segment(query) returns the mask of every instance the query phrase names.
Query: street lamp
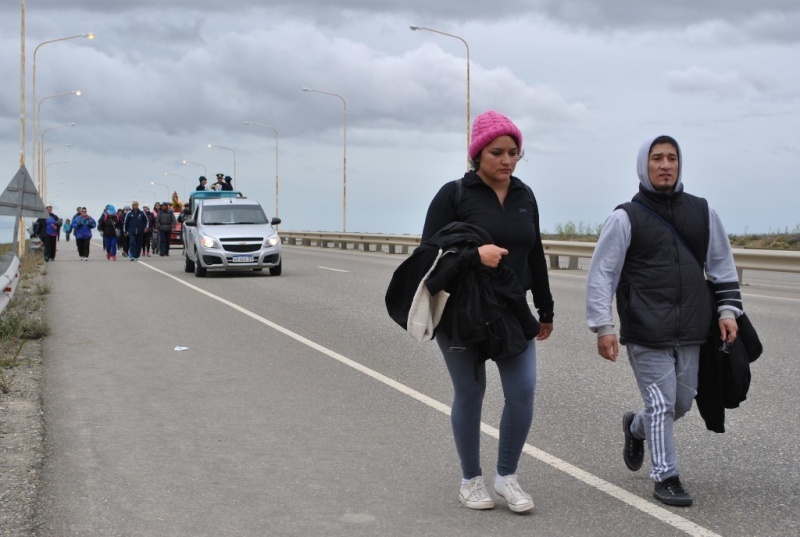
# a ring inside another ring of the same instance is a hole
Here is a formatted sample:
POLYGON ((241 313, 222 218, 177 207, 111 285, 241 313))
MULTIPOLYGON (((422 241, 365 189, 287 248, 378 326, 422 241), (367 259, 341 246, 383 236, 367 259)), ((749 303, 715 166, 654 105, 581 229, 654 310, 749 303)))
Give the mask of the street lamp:
POLYGON ((44 157, 46 157, 46 153, 49 151, 56 149, 68 147, 71 147, 71 144, 63 144, 65 145, 61 145, 55 146, 45 149, 43 153, 44 157))
POLYGON ((152 195, 153 197, 153 206, 155 205, 156 201, 156 193, 151 191, 145 190, 140 190, 139 192, 143 193, 147 193, 152 195))
POLYGON ((224 149, 233 152, 233 187, 235 190, 236 178, 236 154, 235 150, 231 148, 213 144, 208 144, 208 148, 216 147, 222 149, 224 149))
MULTIPOLYGON (((93 33, 89 33, 85 34, 79 34, 45 41, 38 44, 34 51, 33 58, 32 81, 32 105, 36 107, 36 83, 37 79, 36 75, 37 57, 38 50, 44 45, 57 42, 79 38, 86 38, 90 40, 94 40, 95 34, 93 33)), ((36 152, 36 146, 35 142, 38 135, 40 122, 37 114, 32 119, 32 150, 36 152)), ((33 160, 36 161, 36 155, 34 155, 33 160)))
POLYGON ((279 133, 277 129, 273 127, 255 122, 245 121, 244 124, 270 129, 274 131, 275 137, 275 211, 274 216, 279 217, 279 169, 278 165, 279 151, 279 133))
POLYGON ((169 172, 165 172, 164 175, 167 176, 174 176, 179 177, 182 179, 183 183, 183 198, 185 202, 186 200, 186 181, 184 176, 176 174, 169 172))
POLYGON ((443 35, 460 40, 465 45, 466 49, 466 118, 467 122, 466 131, 467 147, 468 149, 471 141, 470 126, 470 51, 469 46, 466 40, 459 36, 434 29, 425 27, 413 25, 409 27, 413 31, 423 30, 443 35))
MULTIPOLYGON (((43 175, 46 182, 47 168, 48 168, 53 165, 64 164, 68 164, 69 162, 65 160, 61 161, 57 161, 49 164, 46 164, 43 171, 43 175)), ((45 192, 47 192, 47 190, 45 187, 45 192)))
POLYGON ((156 185, 163 186, 165 189, 167 193, 167 204, 168 202, 171 206, 171 200, 169 192, 169 188, 168 185, 161 183, 151 181, 150 184, 152 185, 156 185))
MULTIPOLYGON (((76 123, 68 123, 59 125, 46 129, 41 132, 40 139, 41 147, 44 148, 45 144, 45 134, 49 131, 65 127, 74 127, 76 123)), ((38 178, 39 182, 39 192, 41 196, 46 196, 46 169, 42 169, 42 175, 38 178)), ((43 201, 47 201, 43 197, 43 201)))
POLYGON ((314 92, 336 97, 342 101, 343 107, 343 232, 346 232, 347 185, 346 180, 347 176, 346 172, 347 168, 347 135, 347 110, 345 98, 341 95, 320 90, 304 87, 301 89, 305 92, 314 92))
MULTIPOLYGON (((68 95, 72 95, 81 96, 82 94, 80 90, 74 90, 76 91, 65 92, 47 96, 41 99, 38 104, 36 108, 36 112, 37 124, 40 120, 41 114, 41 106, 44 101, 56 97, 68 95)), ((40 144, 38 148, 38 162, 37 177, 42 177, 41 172, 42 174, 43 159, 42 155, 43 147, 40 140, 40 144)), ((35 145, 35 139, 34 141, 34 147, 35 145)), ((39 125, 37 125, 38 130, 39 125)))
POLYGON ((205 165, 201 163, 196 162, 189 160, 184 159, 182 162, 184 165, 189 164, 193 164, 197 166, 201 166, 202 167, 204 171, 203 176, 207 178, 207 169, 205 165))

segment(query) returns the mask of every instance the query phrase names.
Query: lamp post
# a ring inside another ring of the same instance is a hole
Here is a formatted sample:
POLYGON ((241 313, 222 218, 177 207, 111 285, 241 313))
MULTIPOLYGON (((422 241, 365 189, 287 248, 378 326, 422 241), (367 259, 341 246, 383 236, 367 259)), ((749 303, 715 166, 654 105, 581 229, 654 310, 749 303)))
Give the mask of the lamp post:
POLYGON ((156 201, 156 193, 152 191, 144 190, 140 190, 139 192, 143 193, 147 193, 152 195, 153 197, 153 206, 155 205, 156 201))
MULTIPOLYGON (((42 168, 42 173, 39 178, 39 192, 42 197, 44 202, 48 201, 44 197, 46 197, 46 170, 42 168)), ((74 127, 76 123, 68 123, 51 127, 42 131, 40 137, 41 148, 44 149, 45 138, 45 134, 49 131, 65 127, 74 127)), ((45 152, 42 149, 41 153, 45 152)))
POLYGON ((279 217, 279 167, 278 163, 279 155, 279 133, 277 129, 273 127, 255 122, 245 121, 244 124, 270 129, 274 132, 275 136, 275 211, 274 216, 279 217))
POLYGON ((347 135, 347 110, 345 98, 341 95, 335 93, 304 87, 301 89, 305 92, 314 92, 336 97, 342 101, 343 107, 343 232, 346 232, 347 197, 347 135))
POLYGON ((185 201, 187 200, 186 193, 186 181, 184 176, 176 174, 169 172, 165 172, 164 175, 167 176, 174 176, 179 177, 182 179, 183 183, 183 200, 185 201))
POLYGON ((207 177, 207 169, 205 165, 201 163, 196 162, 189 160, 184 159, 182 162, 184 165, 189 164, 193 164, 197 166, 201 166, 204 171, 202 176, 207 177))
MULTIPOLYGON (((37 124, 40 119, 41 115, 41 106, 44 101, 53 98, 61 96, 70 95, 82 96, 82 94, 80 90, 74 90, 76 91, 65 92, 47 96, 41 99, 38 104, 36 108, 36 112, 37 124)), ((43 156, 42 155, 43 148, 43 144, 40 143, 38 149, 37 177, 42 177, 43 156)), ((38 124, 37 127, 38 130, 38 124)))
MULTIPOLYGON (((44 45, 62 41, 80 38, 86 38, 90 40, 94 40, 95 34, 93 33, 88 33, 86 34, 79 34, 50 40, 39 43, 34 50, 33 58, 32 81, 32 105, 36 107, 36 83, 37 79, 36 75, 37 71, 37 54, 40 48, 44 45)), ((38 136, 40 123, 37 115, 32 116, 32 150, 37 151, 35 142, 38 136)), ((34 153, 33 159, 35 162, 36 156, 34 153)))
POLYGON ((152 185, 156 185, 163 186, 165 189, 167 193, 167 204, 168 202, 171 206, 171 199, 169 193, 169 189, 168 185, 161 183, 151 181, 150 184, 152 185))
POLYGON ((43 153, 43 157, 46 158, 46 153, 49 151, 56 149, 68 147, 71 147, 71 144, 65 144, 63 145, 55 146, 48 148, 45 149, 43 153))
POLYGON ((45 181, 45 194, 47 194, 46 178, 47 176, 47 168, 48 168, 53 165, 64 164, 68 164, 69 162, 65 160, 61 161, 58 161, 48 164, 45 165, 43 171, 43 177, 45 181))
POLYGON ((235 150, 231 148, 213 144, 208 144, 208 148, 216 147, 222 149, 230 151, 233 153, 233 187, 235 190, 236 178, 236 154, 235 150))
POLYGON ((466 46, 466 121, 467 119, 466 131, 467 149, 469 146, 471 141, 470 126, 470 52, 469 46, 466 40, 459 36, 434 29, 425 27, 413 25, 409 27, 413 31, 423 30, 447 36, 461 41, 466 46))

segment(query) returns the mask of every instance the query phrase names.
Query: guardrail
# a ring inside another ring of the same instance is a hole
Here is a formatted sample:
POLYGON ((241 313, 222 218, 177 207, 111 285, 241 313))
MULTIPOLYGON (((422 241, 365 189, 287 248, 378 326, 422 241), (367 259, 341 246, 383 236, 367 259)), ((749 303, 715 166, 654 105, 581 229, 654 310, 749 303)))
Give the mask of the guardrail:
MULTIPOLYGON (((281 231, 280 235, 284 244, 326 248, 349 249, 406 254, 420 244, 420 235, 398 235, 325 232, 303 232, 281 231)), ((733 254, 740 283, 745 269, 793 273, 800 273, 800 251, 749 249, 741 249, 733 248, 733 254)), ((560 268, 560 257, 568 257, 568 269, 578 269, 580 258, 591 259, 596 243, 589 242, 555 241, 545 240, 543 244, 545 253, 549 258, 551 268, 560 268)))
POLYGON ((5 269, 4 273, 0 277, 0 291, 0 314, 4 311, 12 298, 19 282, 20 278, 20 272, 19 267, 20 261, 18 257, 11 253, 7 253, 0 258, 0 270, 5 269))

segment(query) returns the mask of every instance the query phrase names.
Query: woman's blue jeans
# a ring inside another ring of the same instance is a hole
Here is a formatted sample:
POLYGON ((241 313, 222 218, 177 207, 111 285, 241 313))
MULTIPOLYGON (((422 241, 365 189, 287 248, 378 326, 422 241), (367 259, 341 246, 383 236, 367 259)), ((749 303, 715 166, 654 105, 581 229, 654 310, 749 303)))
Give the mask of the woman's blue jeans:
MULTIPOLYGON (((482 405, 486 388, 486 362, 478 363, 476 368, 473 346, 468 343, 459 343, 463 351, 450 351, 454 343, 440 330, 436 335, 436 340, 443 354, 454 388, 454 398, 452 406, 451 421, 456 447, 461 463, 463 479, 471 479, 482 474, 480 462, 480 433, 482 405)), ((498 452, 497 473, 502 476, 515 474, 521 454, 533 421, 536 375, 536 340, 532 340, 525 351, 514 357, 496 361, 501 379, 505 401, 499 429, 500 433, 498 452)))

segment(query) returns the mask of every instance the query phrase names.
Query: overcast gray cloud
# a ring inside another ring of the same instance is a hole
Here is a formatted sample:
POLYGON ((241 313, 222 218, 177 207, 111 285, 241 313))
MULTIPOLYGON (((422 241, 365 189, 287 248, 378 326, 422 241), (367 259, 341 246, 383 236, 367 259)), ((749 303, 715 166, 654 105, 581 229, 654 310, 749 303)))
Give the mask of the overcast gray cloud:
MULTIPOLYGON (((424 25, 464 37, 471 48, 471 115, 493 108, 513 117, 525 134, 526 157, 517 174, 533 185, 540 199, 545 229, 568 220, 600 223, 611 209, 635 191, 634 159, 640 140, 656 131, 669 131, 682 141, 687 161, 684 178, 690 191, 710 197, 732 231, 795 226, 799 219, 791 202, 800 192, 790 175, 800 162, 790 143, 799 118, 800 80, 796 67, 800 7, 793 1, 680 1, 676 2, 519 0, 497 4, 473 1, 328 1, 78 0, 27 0, 28 100, 33 49, 39 42, 94 31, 96 40, 74 39, 43 47, 38 54, 37 99, 80 88, 84 95, 52 98, 42 104, 42 128, 75 121, 76 127, 47 133, 46 146, 73 145, 48 152, 48 161, 70 160, 52 168, 49 197, 58 205, 99 207, 134 197, 163 198, 172 190, 184 191, 183 180, 163 173, 180 173, 191 190, 202 168, 181 163, 182 158, 205 164, 209 174, 233 171, 233 155, 208 143, 235 148, 238 186, 272 210, 274 199, 274 140, 272 131, 244 125, 244 120, 263 123, 280 129, 281 216, 285 229, 341 229, 343 110, 339 99, 300 91, 303 86, 341 94, 347 99, 348 230, 419 233, 430 196, 445 182, 464 172, 466 47, 455 39, 409 28, 409 24, 424 25), (756 177, 762 182, 754 195, 740 195, 756 177)), ((11 179, 19 163, 19 4, 11 0, 0 5, 0 70, 11 75, 0 78, 0 166, 11 179)))
POLYGON ((715 94, 721 97, 740 98, 751 92, 763 93, 769 90, 770 83, 763 78, 734 71, 718 72, 696 66, 692 66, 683 71, 671 71, 666 74, 666 80, 672 90, 676 92, 693 93, 703 93, 707 92, 715 94))

